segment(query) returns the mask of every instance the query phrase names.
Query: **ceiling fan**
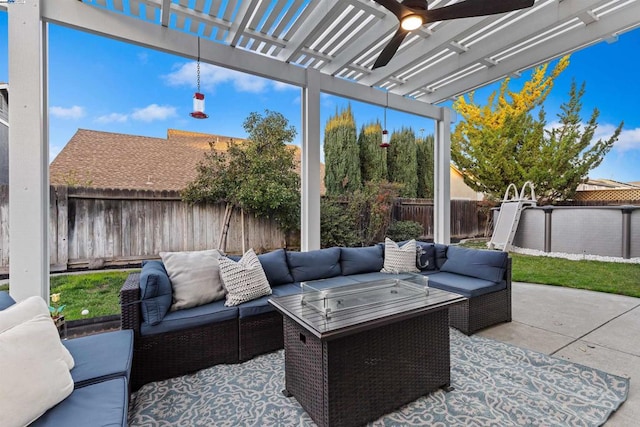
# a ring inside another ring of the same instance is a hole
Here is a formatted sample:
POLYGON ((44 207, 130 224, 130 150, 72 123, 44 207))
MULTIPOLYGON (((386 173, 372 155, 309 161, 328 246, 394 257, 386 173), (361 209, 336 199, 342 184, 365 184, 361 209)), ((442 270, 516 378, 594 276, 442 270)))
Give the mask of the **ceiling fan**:
POLYGON ((415 30, 428 23, 439 21, 470 17, 490 15, 526 8, 534 5, 534 0, 469 0, 434 9, 428 9, 428 0, 404 0, 400 2, 393 0, 373 0, 391 12, 398 18, 400 25, 395 34, 381 53, 372 67, 374 69, 387 65, 396 52, 409 32, 415 30))

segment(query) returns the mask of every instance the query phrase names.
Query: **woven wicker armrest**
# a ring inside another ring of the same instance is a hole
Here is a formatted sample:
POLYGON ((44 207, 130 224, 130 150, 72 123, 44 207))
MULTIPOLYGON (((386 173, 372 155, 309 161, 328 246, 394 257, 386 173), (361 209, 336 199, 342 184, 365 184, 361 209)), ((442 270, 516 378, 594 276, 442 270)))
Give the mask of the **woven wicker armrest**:
POLYGON ((140 273, 130 273, 120 291, 121 319, 121 329, 133 329, 136 336, 140 331, 141 316, 140 307, 140 292, 139 283, 140 273))

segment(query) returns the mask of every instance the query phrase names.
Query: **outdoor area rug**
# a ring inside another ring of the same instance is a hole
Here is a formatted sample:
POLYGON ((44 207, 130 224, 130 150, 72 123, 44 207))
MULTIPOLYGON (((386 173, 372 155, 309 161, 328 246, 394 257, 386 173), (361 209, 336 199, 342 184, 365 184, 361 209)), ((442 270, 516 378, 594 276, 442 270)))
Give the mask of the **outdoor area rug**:
MULTIPOLYGON (((452 328, 451 333, 451 379, 454 390, 448 393, 438 390, 372 422, 370 426, 600 426, 626 400, 629 386, 627 379, 532 351, 477 336, 468 337, 452 328)), ((287 398, 280 392, 284 387, 284 352, 280 350, 237 365, 218 365, 190 375, 145 385, 132 397, 129 420, 130 426, 315 426, 313 422, 294 398, 287 398)))

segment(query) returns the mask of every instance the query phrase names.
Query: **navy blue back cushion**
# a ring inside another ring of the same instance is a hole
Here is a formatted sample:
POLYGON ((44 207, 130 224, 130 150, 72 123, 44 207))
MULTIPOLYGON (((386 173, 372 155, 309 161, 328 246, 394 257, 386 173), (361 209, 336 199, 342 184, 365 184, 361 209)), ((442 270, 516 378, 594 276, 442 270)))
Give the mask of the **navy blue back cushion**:
POLYGON ((341 275, 340 257, 341 251, 339 247, 330 248, 304 252, 295 252, 287 251, 287 260, 289 268, 295 282, 314 280, 333 277, 341 275))
POLYGON ((486 250, 464 248, 457 246, 449 246, 447 253, 447 260, 439 271, 454 273, 486 280, 493 282, 500 282, 503 278, 507 263, 508 253, 500 251, 486 250))
POLYGON ((294 282, 293 277, 289 270, 286 253, 284 249, 277 249, 277 250, 257 256, 262 266, 268 281, 271 286, 290 283, 294 282))
POLYGON ((436 243, 435 245, 434 243, 435 251, 435 266, 437 269, 441 269, 444 264, 447 260, 448 255, 447 253, 448 249, 448 245, 440 244, 436 243))
POLYGON ((155 325, 160 323, 170 308, 172 303, 172 289, 170 280, 162 262, 156 260, 152 261, 144 261, 142 264, 142 270, 140 276, 141 304, 141 308, 143 320, 151 325, 155 325))
POLYGON ((347 276, 348 275, 380 271, 383 267, 384 261, 382 248, 378 245, 368 247, 340 248, 341 253, 340 258, 340 262, 343 275, 347 276))
POLYGON ((15 304, 15 300, 11 297, 9 293, 5 291, 0 291, 0 310, 3 310, 14 304, 15 304))

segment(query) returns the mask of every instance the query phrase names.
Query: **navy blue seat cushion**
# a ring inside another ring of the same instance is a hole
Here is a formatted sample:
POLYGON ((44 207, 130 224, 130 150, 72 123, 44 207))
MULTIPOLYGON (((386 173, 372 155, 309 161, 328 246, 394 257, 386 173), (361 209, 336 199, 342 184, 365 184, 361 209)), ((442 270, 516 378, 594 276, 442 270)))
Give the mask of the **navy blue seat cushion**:
POLYGON ((75 389, 91 384, 120 376, 130 377, 131 366, 133 351, 133 330, 128 329, 103 333, 62 341, 63 345, 67 348, 73 357, 75 365, 71 372, 75 389))
POLYGON ((140 276, 141 306, 141 312, 144 322, 154 325, 160 323, 170 308, 172 303, 172 286, 168 275, 161 261, 153 260, 155 261, 144 261, 142 264, 142 270, 140 276))
POLYGON ((155 334, 181 330, 187 328, 195 327, 238 318, 238 307, 224 307, 225 300, 220 300, 214 302, 191 308, 169 312, 160 323, 153 325, 143 321, 140 329, 141 335, 151 335, 155 334))
POLYGON ((416 241, 418 252, 419 250, 419 255, 417 258, 417 266, 421 271, 432 270, 436 270, 436 249, 434 243, 430 243, 418 241, 416 241))
POLYGON ((278 297, 281 296, 286 296, 296 294, 301 294, 301 288, 300 283, 291 283, 276 287, 272 289, 272 296, 278 297))
POLYGON ((129 392, 127 380, 123 377, 119 377, 77 389, 75 389, 68 397, 48 411, 30 425, 32 427, 87 426, 127 426, 129 392))
POLYGON ((341 249, 336 247, 305 252, 297 252, 287 251, 287 262, 291 273, 293 277, 293 282, 298 282, 314 280, 333 277, 341 275, 340 257, 341 249))
POLYGON ((426 274, 429 278, 429 286, 439 289, 460 294, 468 298, 476 297, 485 294, 502 290, 506 288, 506 281, 495 282, 468 276, 445 272, 441 272, 434 274, 426 274))
POLYGON ((15 300, 11 297, 9 293, 5 291, 0 291, 0 310, 3 310, 14 304, 15 304, 15 300))
POLYGON ((244 318, 275 311, 275 309, 268 301, 272 295, 267 295, 243 303, 238 306, 239 312, 239 318, 244 318))
POLYGON ((289 270, 286 253, 284 249, 278 249, 271 252, 259 255, 258 258, 262 266, 270 286, 273 286, 295 282, 289 270))
POLYGON ((369 247, 340 248, 340 261, 342 273, 345 276, 354 274, 367 273, 376 271, 380 271, 383 267, 384 261, 382 248, 377 245, 369 247))
POLYGON ((454 273, 486 280, 493 282, 497 282, 502 281, 507 264, 507 259, 508 255, 506 252, 489 250, 473 249, 456 246, 450 246, 447 251, 447 260, 440 269, 440 271, 454 273))

